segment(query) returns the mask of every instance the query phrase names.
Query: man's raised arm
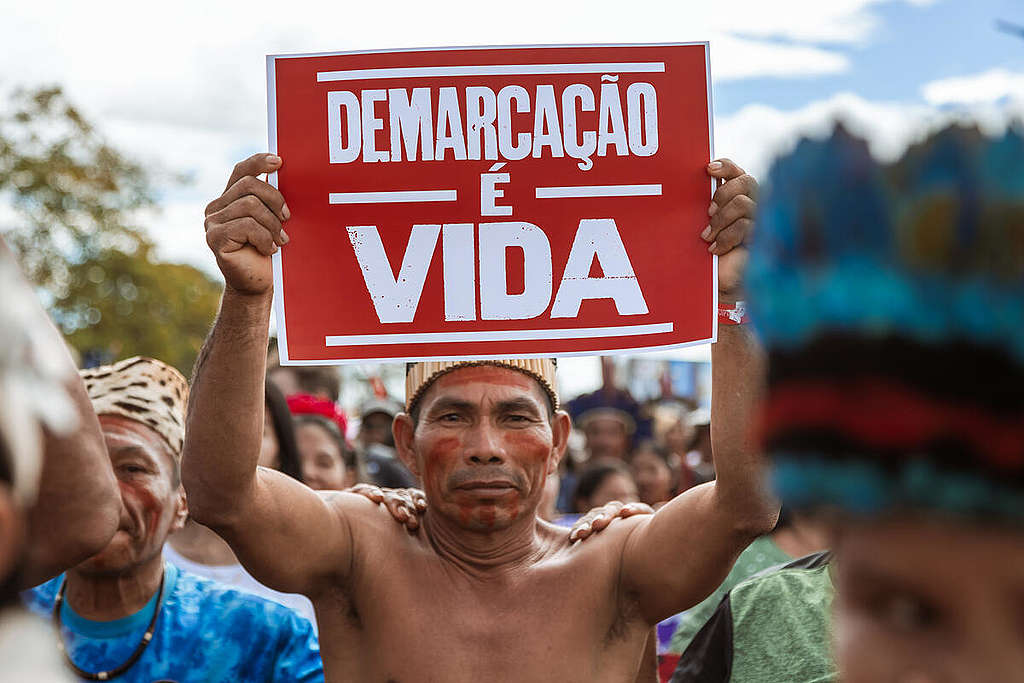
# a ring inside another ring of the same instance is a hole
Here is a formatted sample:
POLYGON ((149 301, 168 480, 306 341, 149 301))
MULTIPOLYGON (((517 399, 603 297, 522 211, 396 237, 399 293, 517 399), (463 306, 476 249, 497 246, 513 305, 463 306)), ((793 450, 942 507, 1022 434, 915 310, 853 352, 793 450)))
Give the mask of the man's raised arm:
MULTIPOLYGON (((34 356, 50 366, 46 371, 64 375, 63 385, 78 423, 61 434, 44 428, 41 467, 38 490, 27 512, 28 527, 25 559, 16 580, 19 587, 26 588, 42 583, 102 550, 116 531, 122 508, 120 496, 97 418, 63 339, 14 265, 14 257, 0 238, 0 273, 10 267, 9 277, 4 277, 4 296, 8 298, 8 311, 21 309, 13 321, 6 315, 0 315, 6 323, 13 323, 16 327, 5 331, 6 352, 20 361, 34 356)), ((40 396, 15 395, 17 401, 43 400, 40 396)), ((22 379, 21 392, 36 392, 39 388, 30 386, 22 379)), ((18 428, 31 429, 30 425, 22 424, 18 428)))
POLYGON ((337 573, 351 549, 349 529, 332 503, 284 474, 257 467, 264 422, 264 380, 272 290, 271 255, 289 239, 281 226, 290 215, 280 192, 256 176, 277 170, 283 162, 275 155, 259 154, 237 164, 223 194, 206 208, 207 241, 227 282, 218 317, 197 361, 188 408, 182 470, 191 517, 217 531, 227 540, 243 564, 257 579, 281 591, 310 593, 337 573))
MULTIPOLYGON (((719 324, 718 341, 712 347, 712 385, 711 434, 716 480, 682 493, 649 518, 642 518, 630 534, 623 552, 622 589, 638 601, 643 616, 653 623, 692 606, 712 592, 726 576, 738 555, 754 538, 773 529, 778 513, 778 505, 768 489, 766 463, 753 440, 752 427, 765 379, 765 357, 749 326, 719 324)), ((757 186, 754 180, 731 162, 723 160, 709 166, 709 174, 725 180, 714 196, 711 211, 711 229, 702 235, 719 257, 719 306, 735 304, 747 255, 742 243, 752 224, 757 186)))

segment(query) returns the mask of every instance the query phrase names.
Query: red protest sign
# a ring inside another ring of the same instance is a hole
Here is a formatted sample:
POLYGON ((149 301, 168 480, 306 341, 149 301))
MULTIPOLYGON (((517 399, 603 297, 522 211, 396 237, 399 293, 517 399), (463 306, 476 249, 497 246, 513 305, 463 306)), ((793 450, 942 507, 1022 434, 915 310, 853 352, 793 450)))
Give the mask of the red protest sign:
POLYGON ((292 216, 286 228, 292 240, 274 257, 275 303, 282 363, 324 363, 365 360, 561 355, 614 352, 712 341, 715 329, 715 261, 698 235, 707 223, 710 181, 704 169, 710 157, 710 91, 706 43, 681 45, 485 48, 268 56, 269 147, 285 160, 274 181, 285 196, 292 216))

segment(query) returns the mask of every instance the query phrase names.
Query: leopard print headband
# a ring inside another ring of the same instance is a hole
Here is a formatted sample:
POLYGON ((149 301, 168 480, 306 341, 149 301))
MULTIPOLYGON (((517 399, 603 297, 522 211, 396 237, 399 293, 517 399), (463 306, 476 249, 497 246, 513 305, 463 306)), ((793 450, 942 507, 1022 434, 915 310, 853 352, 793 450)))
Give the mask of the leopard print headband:
POLYGON ((170 447, 175 460, 180 461, 183 444, 185 411, 188 393, 187 381, 176 369, 160 361, 143 357, 133 357, 110 365, 79 371, 97 415, 110 414, 120 415, 144 424, 158 433, 170 447))

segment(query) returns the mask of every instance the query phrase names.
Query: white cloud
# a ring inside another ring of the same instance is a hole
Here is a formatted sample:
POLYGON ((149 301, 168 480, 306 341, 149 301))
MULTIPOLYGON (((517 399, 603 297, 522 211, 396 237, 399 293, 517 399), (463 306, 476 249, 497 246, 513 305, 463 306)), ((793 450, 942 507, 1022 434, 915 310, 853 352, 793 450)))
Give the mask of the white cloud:
MULTIPOLYGON (((834 0, 812 3, 805 0, 773 0, 769 2, 754 0, 741 0, 737 2, 715 4, 713 8, 714 20, 720 28, 734 34, 810 42, 852 44, 863 43, 878 26, 878 19, 872 10, 879 5, 891 4, 892 0, 834 0)), ((924 5, 932 4, 935 0, 904 0, 907 4, 924 5)), ((694 11, 691 3, 690 12, 694 11)))
POLYGON ((67 84, 78 100, 108 117, 164 121, 225 130, 260 123, 264 89, 263 54, 279 52, 301 52, 437 45, 620 42, 712 41, 718 80, 759 75, 794 76, 839 72, 848 66, 842 55, 815 43, 851 44, 864 41, 876 27, 875 7, 898 0, 832 0, 816 4, 798 0, 735 0, 729 3, 710 3, 705 0, 663 0, 625 4, 617 0, 568 1, 522 0, 497 20, 482 16, 479 4, 471 0, 447 0, 442 3, 394 0, 383 14, 378 4, 293 0, 284 7, 268 0, 249 1, 243 10, 233 3, 184 0, 163 12, 149 3, 127 2, 82 3, 66 2, 21 3, 0 23, 0 37, 5 53, 0 79, 25 82, 56 81, 67 84))
POLYGON ((1024 98, 1024 73, 1012 71, 1002 68, 996 68, 978 74, 940 79, 925 84, 921 90, 923 98, 929 103, 937 106, 988 103, 993 103, 1004 99, 1017 100, 1024 98))
POLYGON ((731 158, 756 176, 763 179, 775 157, 790 151, 801 137, 823 138, 830 133, 836 121, 842 121, 851 132, 867 139, 874 155, 883 160, 894 160, 911 144, 935 130, 954 122, 973 123, 989 134, 998 134, 1012 121, 1024 116, 1024 99, 1010 106, 991 103, 982 103, 955 109, 941 108, 919 103, 872 101, 850 93, 843 93, 793 110, 782 110, 762 105, 750 105, 729 116, 717 118, 715 123, 716 155, 731 158))
POLYGON ((753 77, 769 77, 804 78, 841 73, 848 69, 849 61, 842 53, 811 46, 789 45, 724 36, 711 43, 710 60, 715 81, 720 82, 753 77))

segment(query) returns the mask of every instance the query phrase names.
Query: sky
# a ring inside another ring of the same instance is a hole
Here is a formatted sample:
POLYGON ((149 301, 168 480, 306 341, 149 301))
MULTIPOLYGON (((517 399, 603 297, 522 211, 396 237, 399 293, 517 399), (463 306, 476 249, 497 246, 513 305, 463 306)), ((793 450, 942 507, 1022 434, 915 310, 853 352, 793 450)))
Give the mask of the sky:
POLYGON ((505 4, 457 0, 368 2, 254 1, 243 4, 187 0, 171 3, 0 0, 0 89, 59 83, 121 151, 155 168, 189 177, 187 185, 159 185, 160 213, 144 217, 163 259, 188 262, 215 274, 215 265, 202 236, 203 207, 219 194, 234 162, 267 147, 265 54, 438 46, 710 41, 716 154, 733 159, 761 178, 775 155, 791 147, 801 134, 823 135, 838 117, 869 139, 877 155, 894 158, 906 145, 953 119, 977 120, 986 130, 999 131, 1012 117, 1024 117, 1024 37, 996 29, 999 20, 1024 27, 1024 0, 763 0, 699 1, 520 0, 505 4))

